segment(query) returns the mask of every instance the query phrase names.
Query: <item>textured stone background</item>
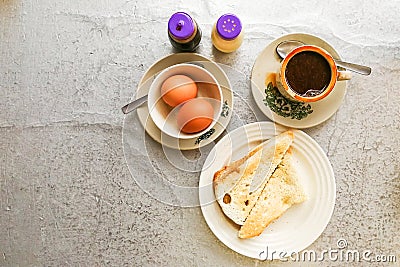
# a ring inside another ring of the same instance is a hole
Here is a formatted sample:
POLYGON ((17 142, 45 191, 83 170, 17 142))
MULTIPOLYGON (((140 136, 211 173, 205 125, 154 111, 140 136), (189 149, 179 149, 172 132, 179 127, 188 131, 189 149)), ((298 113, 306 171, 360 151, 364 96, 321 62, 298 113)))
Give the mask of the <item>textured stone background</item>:
MULTIPOLYGON (((0 266, 82 266, 116 265, 211 266, 268 265, 237 254, 218 241, 206 225, 199 208, 182 208, 166 205, 141 190, 129 171, 124 156, 122 137, 124 117, 119 109, 134 96, 138 82, 145 71, 155 60, 172 52, 166 33, 166 23, 172 12, 185 9, 196 18, 204 33, 199 52, 240 72, 242 76, 231 77, 237 97, 236 116, 247 123, 255 120, 244 103, 253 105, 248 80, 253 62, 262 49, 272 40, 284 34, 295 32, 306 32, 320 36, 332 44, 345 60, 369 65, 374 69, 371 77, 355 76, 349 83, 346 97, 338 112, 327 122, 306 131, 323 147, 332 163, 337 181, 337 201, 333 216, 323 235, 308 248, 319 251, 336 246, 337 238, 346 238, 351 249, 369 249, 375 253, 396 254, 399 263, 400 240, 400 136, 400 21, 398 1, 288 1, 236 1, 207 3, 203 1, 171 1, 164 3, 153 1, 97 0, 79 1, 44 0, 40 1, 0 0, 0 266), (209 37, 212 24, 222 13, 235 12, 244 22, 246 37, 240 51, 225 56, 213 50, 209 37)), ((150 151, 152 161, 163 161, 161 146, 142 134, 137 137, 150 151)), ((149 158, 134 154, 133 177, 148 175, 145 168, 149 158)), ((198 174, 170 177, 192 185, 198 183, 198 174)), ((159 171, 174 174, 174 168, 165 163, 159 171)), ((344 266, 340 263, 324 262, 328 265, 344 266)), ((236 128, 233 121, 229 129, 236 128)), ((270 266, 281 264, 275 261, 270 266)))

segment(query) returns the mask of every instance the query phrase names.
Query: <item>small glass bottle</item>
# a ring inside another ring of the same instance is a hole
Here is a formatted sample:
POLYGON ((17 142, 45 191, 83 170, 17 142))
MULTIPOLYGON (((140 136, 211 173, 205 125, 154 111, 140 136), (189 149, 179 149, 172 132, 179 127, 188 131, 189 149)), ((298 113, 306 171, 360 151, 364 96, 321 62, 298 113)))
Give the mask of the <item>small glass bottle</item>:
POLYGON ((169 20, 168 25, 168 36, 172 46, 181 51, 187 52, 191 52, 195 50, 198 46, 200 42, 202 35, 201 31, 196 22, 196 21, 191 18, 187 13, 182 12, 178 12, 173 14, 169 20))
POLYGON ((240 19, 236 15, 232 14, 223 14, 218 20, 214 26, 212 32, 211 36, 212 42, 216 49, 220 51, 225 53, 229 53, 234 51, 238 49, 242 43, 243 39, 242 25, 240 19))

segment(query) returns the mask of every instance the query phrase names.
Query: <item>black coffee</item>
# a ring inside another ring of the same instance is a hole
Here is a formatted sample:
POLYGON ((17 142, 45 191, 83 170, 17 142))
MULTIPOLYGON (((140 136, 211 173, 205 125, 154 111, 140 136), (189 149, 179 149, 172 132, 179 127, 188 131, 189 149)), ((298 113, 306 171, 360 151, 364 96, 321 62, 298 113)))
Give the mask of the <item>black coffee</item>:
POLYGON ((286 80, 289 85, 294 91, 300 95, 305 96, 314 96, 322 93, 326 88, 329 84, 331 79, 331 69, 329 64, 327 60, 317 52, 309 51, 305 51, 297 54, 292 57, 289 61, 287 65, 285 70, 286 80))

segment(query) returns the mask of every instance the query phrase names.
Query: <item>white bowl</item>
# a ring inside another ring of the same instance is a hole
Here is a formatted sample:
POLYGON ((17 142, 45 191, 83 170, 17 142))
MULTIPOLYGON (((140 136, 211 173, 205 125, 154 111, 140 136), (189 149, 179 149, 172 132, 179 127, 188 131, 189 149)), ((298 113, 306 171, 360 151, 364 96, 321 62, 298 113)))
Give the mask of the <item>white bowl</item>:
POLYGON ((210 130, 215 125, 219 118, 222 111, 222 92, 219 84, 212 74, 205 69, 196 65, 187 63, 172 65, 162 71, 161 71, 152 83, 148 95, 148 107, 150 116, 158 128, 164 133, 170 136, 181 139, 188 139, 200 136, 210 130), (197 98, 201 98, 209 102, 213 106, 214 112, 213 121, 207 128, 202 131, 190 134, 181 131, 177 123, 176 116, 182 104, 174 108, 171 107, 164 102, 161 96, 161 87, 164 81, 174 75, 186 75, 196 82, 198 89, 197 98))

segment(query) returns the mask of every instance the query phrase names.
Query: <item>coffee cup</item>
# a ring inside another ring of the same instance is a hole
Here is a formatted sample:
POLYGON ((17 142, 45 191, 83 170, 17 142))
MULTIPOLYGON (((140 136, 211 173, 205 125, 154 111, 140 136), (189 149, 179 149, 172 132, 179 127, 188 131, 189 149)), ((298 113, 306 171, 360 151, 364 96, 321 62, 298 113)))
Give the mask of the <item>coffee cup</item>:
POLYGON ((314 102, 322 100, 330 94, 333 90, 337 81, 346 80, 351 79, 351 74, 346 71, 340 71, 336 65, 334 60, 328 52, 322 48, 311 45, 304 45, 293 50, 285 57, 281 63, 277 78, 277 86, 280 92, 288 99, 300 102, 314 102))

